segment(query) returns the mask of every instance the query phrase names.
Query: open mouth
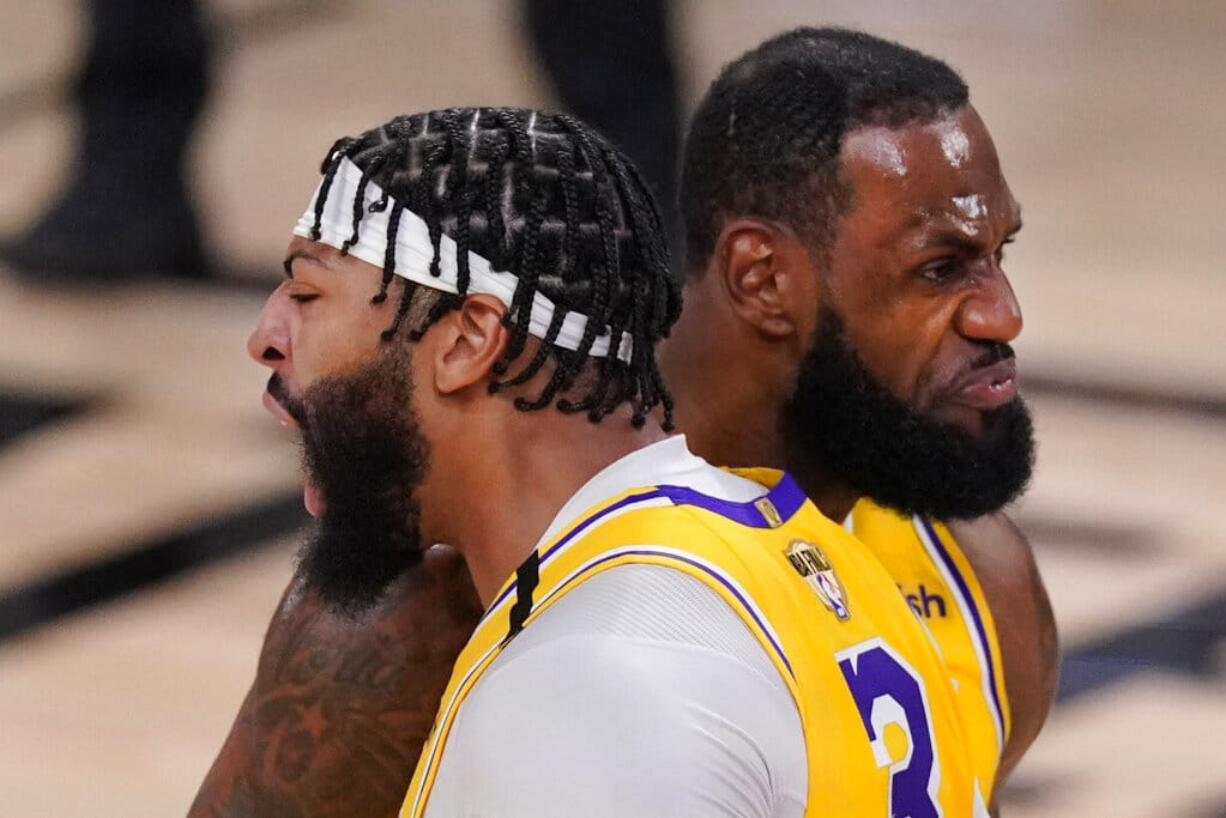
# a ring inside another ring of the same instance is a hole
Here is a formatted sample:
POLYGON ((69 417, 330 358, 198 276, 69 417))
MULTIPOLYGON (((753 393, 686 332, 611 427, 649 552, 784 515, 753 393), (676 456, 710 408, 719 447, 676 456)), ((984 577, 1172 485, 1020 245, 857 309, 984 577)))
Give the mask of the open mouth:
MULTIPOLYGON (((286 401, 290 400, 281 383, 274 374, 262 396, 262 402, 267 411, 284 427, 296 430, 300 429, 300 424, 291 411, 276 394, 284 395, 286 401)), ((320 486, 308 478, 304 481, 303 498, 304 507, 312 517, 319 518, 326 512, 326 502, 320 486)))
POLYGON ((278 373, 274 373, 268 380, 263 400, 265 407, 286 427, 297 428, 302 425, 305 410, 301 400, 291 395, 278 373))
POLYGON ((956 402, 969 407, 982 410, 991 410, 1001 407, 1013 400, 1017 393, 1017 368, 1014 359, 1010 358, 988 366, 974 369, 955 384, 954 393, 956 402))
POLYGON ((264 406, 282 426, 293 429, 299 429, 299 424, 289 412, 269 391, 265 391, 262 396, 262 402, 264 406))

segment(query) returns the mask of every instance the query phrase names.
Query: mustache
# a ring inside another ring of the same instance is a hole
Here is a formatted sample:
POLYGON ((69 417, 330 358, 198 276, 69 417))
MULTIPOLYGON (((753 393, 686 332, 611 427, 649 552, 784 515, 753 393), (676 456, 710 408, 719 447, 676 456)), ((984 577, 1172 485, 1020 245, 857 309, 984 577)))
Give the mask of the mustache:
POLYGON ((960 367, 940 382, 934 392, 935 396, 950 397, 982 370, 1016 358, 1016 354, 1012 346, 1005 342, 977 342, 980 351, 970 363, 960 367))
POLYGON ((1012 346, 1004 342, 984 342, 985 350, 972 364, 969 368, 970 371, 993 365, 1002 361, 1015 358, 1016 354, 1012 346))
POLYGON ((278 374, 274 373, 270 378, 266 386, 267 391, 286 411, 300 427, 304 427, 306 423, 306 410, 303 401, 291 395, 278 374))

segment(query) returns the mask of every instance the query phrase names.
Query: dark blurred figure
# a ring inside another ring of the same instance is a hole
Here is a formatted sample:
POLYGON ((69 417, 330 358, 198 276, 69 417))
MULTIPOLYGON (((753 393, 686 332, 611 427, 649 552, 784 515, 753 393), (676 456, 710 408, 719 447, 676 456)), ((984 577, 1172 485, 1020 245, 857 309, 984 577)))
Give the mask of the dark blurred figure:
POLYGON ((596 127, 629 155, 647 178, 663 207, 675 256, 680 232, 676 203, 677 164, 680 126, 677 74, 672 55, 672 30, 668 0, 526 0, 529 35, 563 108, 596 127))
MULTIPOLYGON (((22 236, 0 248, 7 260, 33 281, 88 285, 112 283, 143 274, 199 280, 210 275, 185 177, 186 149, 207 95, 211 43, 197 0, 89 0, 90 46, 74 97, 82 115, 82 134, 74 169, 62 197, 22 236)), ((671 53, 671 25, 668 0, 526 0, 528 33, 564 108, 596 126, 634 159, 663 205, 674 249, 679 249, 679 223, 675 203, 680 121, 676 72, 671 53)))
POLYGON ((63 196, 23 235, 2 249, 7 259, 32 280, 89 285, 111 283, 131 276, 153 274, 198 280, 208 274, 194 211, 184 178, 186 148, 207 94, 210 44, 201 10, 195 0, 89 0, 90 40, 87 57, 74 92, 83 124, 74 168, 63 196))

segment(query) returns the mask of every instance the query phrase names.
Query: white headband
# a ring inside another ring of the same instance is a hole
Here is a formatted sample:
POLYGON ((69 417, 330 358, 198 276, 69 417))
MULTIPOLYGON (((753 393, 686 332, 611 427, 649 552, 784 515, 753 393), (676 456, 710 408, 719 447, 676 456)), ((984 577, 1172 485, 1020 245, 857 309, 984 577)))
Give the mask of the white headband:
MULTIPOLYGON (((440 242, 439 277, 430 274, 433 249, 427 223, 406 206, 402 211, 396 235, 395 274, 415 283, 451 294, 457 294, 456 243, 444 234, 440 242)), ((320 222, 320 241, 338 249, 352 236, 354 204, 363 172, 349 158, 342 158, 330 186, 320 222)), ((386 257, 388 219, 396 201, 389 196, 386 209, 371 211, 371 205, 385 197, 382 188, 371 180, 364 190, 365 203, 357 242, 348 248, 351 255, 382 268, 386 257)), ((495 296, 510 307, 518 284, 518 278, 509 272, 494 271, 488 259, 470 251, 468 293, 482 293, 495 296)), ((557 307, 544 294, 537 292, 533 297, 528 332, 544 340, 557 307)), ((566 314, 554 344, 573 351, 579 348, 588 319, 585 315, 571 311, 566 314)), ((294 235, 311 239, 315 220, 315 206, 323 182, 293 229, 294 235)), ((593 357, 607 357, 610 345, 609 328, 605 325, 587 353, 593 357)), ((628 333, 623 333, 617 357, 627 362, 631 360, 632 340, 628 333)))

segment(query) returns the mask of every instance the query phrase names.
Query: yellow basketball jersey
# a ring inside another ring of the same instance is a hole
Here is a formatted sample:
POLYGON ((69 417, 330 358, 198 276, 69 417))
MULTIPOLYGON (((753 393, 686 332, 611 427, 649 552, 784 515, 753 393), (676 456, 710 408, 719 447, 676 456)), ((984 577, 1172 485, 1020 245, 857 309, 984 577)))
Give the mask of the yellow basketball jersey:
POLYGON ((1001 753, 1010 731, 1010 716, 995 625, 980 584, 966 557, 946 527, 919 517, 905 517, 864 499, 854 509, 846 528, 876 555, 896 582, 914 613, 927 625, 955 681, 955 693, 969 740, 974 772, 985 794, 990 794, 995 784, 1001 753))
POLYGON ((719 500, 684 487, 654 486, 622 493, 585 512, 552 541, 535 550, 498 595, 458 659, 400 814, 412 818, 424 815, 453 724, 466 699, 505 645, 572 589, 601 572, 632 563, 667 566, 698 579, 719 594, 755 636, 789 688, 803 725, 808 767, 807 816, 926 818, 987 815, 977 788, 953 682, 933 642, 878 559, 843 528, 820 514, 789 476, 763 469, 738 473, 772 489, 765 497, 748 504, 719 500))

